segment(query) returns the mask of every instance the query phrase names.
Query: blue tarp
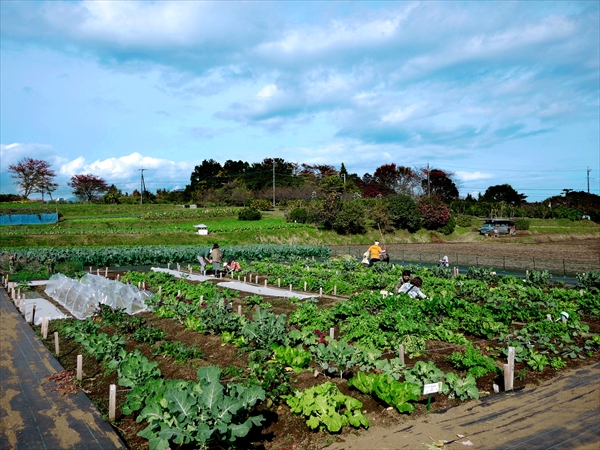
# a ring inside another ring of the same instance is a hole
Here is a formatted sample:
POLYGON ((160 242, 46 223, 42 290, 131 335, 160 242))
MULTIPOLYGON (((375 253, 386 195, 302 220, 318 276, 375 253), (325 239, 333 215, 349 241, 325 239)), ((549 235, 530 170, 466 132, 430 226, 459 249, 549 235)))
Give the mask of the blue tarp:
POLYGON ((24 214, 4 215, 0 215, 0 225, 24 225, 47 224, 52 224, 58 222, 58 213, 53 213, 51 214, 24 214))

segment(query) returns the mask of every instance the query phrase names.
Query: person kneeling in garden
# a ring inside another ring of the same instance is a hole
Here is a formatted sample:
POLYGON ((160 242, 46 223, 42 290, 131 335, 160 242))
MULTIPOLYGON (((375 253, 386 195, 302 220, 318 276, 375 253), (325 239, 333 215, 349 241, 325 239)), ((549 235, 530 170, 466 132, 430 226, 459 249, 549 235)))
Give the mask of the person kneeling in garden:
POLYGON ((422 278, 416 277, 408 282, 403 284, 398 291, 398 293, 405 293, 412 298, 416 298, 417 296, 420 298, 428 298, 420 289, 422 286, 422 278))

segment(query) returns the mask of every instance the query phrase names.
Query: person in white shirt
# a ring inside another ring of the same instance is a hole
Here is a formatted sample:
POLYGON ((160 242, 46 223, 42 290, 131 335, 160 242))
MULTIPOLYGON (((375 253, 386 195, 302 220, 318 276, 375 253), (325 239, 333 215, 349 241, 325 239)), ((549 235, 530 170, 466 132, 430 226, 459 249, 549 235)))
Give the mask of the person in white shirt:
POLYGON ((403 284, 398 291, 398 293, 405 293, 412 298, 416 298, 418 297, 423 299, 428 297, 419 289, 422 287, 422 281, 420 277, 415 277, 408 282, 403 284))

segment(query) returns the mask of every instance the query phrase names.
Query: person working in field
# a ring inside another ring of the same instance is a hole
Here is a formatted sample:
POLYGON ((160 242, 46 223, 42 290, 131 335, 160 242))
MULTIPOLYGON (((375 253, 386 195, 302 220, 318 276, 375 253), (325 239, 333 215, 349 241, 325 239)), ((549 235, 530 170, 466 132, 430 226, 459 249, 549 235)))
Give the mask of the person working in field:
POLYGON ((422 287, 422 281, 420 277, 416 277, 408 282, 403 284, 398 291, 398 293, 405 293, 412 298, 418 297, 423 299, 428 297, 419 289, 422 287))
POLYGON ((403 270, 401 278, 398 281, 394 287, 393 292, 399 292, 400 289, 403 284, 408 283, 410 282, 411 278, 411 271, 407 269, 403 270))
POLYGON ((379 241, 375 241, 374 244, 369 247, 368 251, 370 256, 369 261, 369 266, 371 266, 376 262, 380 262, 380 253, 382 252, 382 248, 379 245, 379 241))
POLYGON ((236 261, 231 258, 229 258, 223 267, 226 273, 227 274, 231 274, 235 272, 241 271, 241 265, 236 261))
POLYGON ((219 246, 216 242, 211 250, 209 258, 207 258, 209 262, 213 265, 214 275, 216 278, 220 278, 221 270, 221 266, 223 254, 219 247, 219 246))

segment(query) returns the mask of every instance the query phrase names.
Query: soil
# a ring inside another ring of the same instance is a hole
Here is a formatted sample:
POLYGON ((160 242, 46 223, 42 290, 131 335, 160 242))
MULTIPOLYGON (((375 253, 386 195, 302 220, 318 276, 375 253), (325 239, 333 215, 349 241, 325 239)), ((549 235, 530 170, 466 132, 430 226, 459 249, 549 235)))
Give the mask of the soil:
MULTIPOLYGON (((367 433, 374 440, 390 434, 390 428, 401 429, 435 412, 450 411, 463 403, 438 394, 431 395, 429 412, 427 406, 428 397, 423 396, 416 405, 416 409, 411 415, 401 414, 374 399, 348 387, 347 381, 353 374, 347 373, 343 379, 326 377, 322 374, 315 374, 317 367, 312 367, 300 374, 289 373, 289 383, 292 387, 301 389, 322 383, 327 380, 336 383, 342 392, 363 401, 363 411, 371 423, 371 429, 380 431, 356 430, 346 426, 340 434, 334 435, 328 433, 310 431, 301 417, 292 414, 287 406, 275 403, 269 407, 265 404, 258 407, 265 419, 263 428, 256 428, 239 444, 239 448, 280 450, 291 449, 319 449, 339 441, 345 441, 349 444, 367 433)), ((195 380, 197 369, 202 366, 217 365, 228 373, 235 373, 236 369, 243 371, 248 365, 248 355, 233 345, 222 345, 220 336, 199 333, 189 330, 174 320, 157 318, 153 313, 143 313, 137 316, 144 318, 148 324, 161 328, 166 334, 166 339, 197 346, 203 351, 204 357, 177 364, 171 357, 153 357, 150 345, 137 343, 129 338, 126 348, 129 352, 137 348, 147 357, 159 363, 159 368, 165 378, 195 380)), ((97 405, 102 414, 107 415, 109 384, 117 384, 117 373, 109 373, 76 342, 61 339, 61 355, 57 358, 66 371, 75 372, 77 354, 83 354, 83 378, 79 386, 97 405)), ((117 391, 117 418, 112 424, 131 449, 149 449, 148 441, 136 435, 146 426, 136 422, 133 415, 125 416, 120 413, 120 405, 125 399, 126 391, 117 391)), ((412 367, 417 360, 434 361, 437 367, 445 372, 458 371, 445 358, 458 348, 445 342, 429 341, 425 352, 413 358, 406 358, 407 365, 412 367)), ((529 371, 524 363, 515 363, 515 389, 540 384, 557 376, 558 372, 548 367, 542 372, 529 371)), ((482 397, 492 396, 494 383, 503 389, 503 376, 491 373, 476 382, 482 397)), ((297 307, 285 298, 264 298, 271 304, 273 312, 288 314, 297 307)), ((592 357, 585 360, 569 360, 567 369, 574 369, 600 360, 600 352, 596 352, 592 357)), ((237 311, 238 304, 243 305, 245 316, 252 316, 253 309, 248 308, 244 301, 246 294, 240 291, 240 297, 234 301, 233 311, 237 311)), ((341 299, 334 297, 325 297, 319 302, 328 307, 341 299)), ((100 331, 111 335, 117 332, 115 327, 101 325, 100 331)), ((592 331, 600 330, 600 323, 594 321, 589 323, 592 331)), ((383 448, 386 446, 361 447, 365 443, 346 448, 383 448)), ((49 349, 53 351, 53 340, 47 339, 45 343, 49 349)), ((51 322, 49 336, 53 333, 55 325, 51 322)), ((38 292, 45 297, 42 288, 38 288, 38 292)), ((261 284, 263 280, 256 280, 257 285, 261 284)))
POLYGON ((496 256, 507 256, 527 258, 554 259, 563 259, 577 261, 585 261, 589 260, 596 261, 600 258, 600 235, 594 238, 586 237, 577 237, 573 235, 568 237, 545 235, 532 236, 532 243, 528 244, 511 242, 512 236, 500 236, 496 238, 487 238, 483 241, 470 242, 454 241, 456 242, 396 244, 387 245, 389 250, 400 250, 404 249, 408 251, 449 254, 481 255, 496 256))

